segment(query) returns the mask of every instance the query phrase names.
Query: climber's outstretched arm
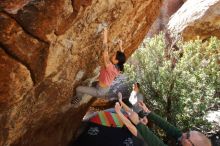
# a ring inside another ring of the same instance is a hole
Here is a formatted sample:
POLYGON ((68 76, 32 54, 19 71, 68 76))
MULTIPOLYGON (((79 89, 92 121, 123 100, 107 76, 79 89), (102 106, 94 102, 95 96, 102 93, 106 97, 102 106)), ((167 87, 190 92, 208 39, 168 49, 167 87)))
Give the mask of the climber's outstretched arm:
POLYGON ((108 39, 108 32, 107 28, 104 28, 103 35, 103 47, 104 51, 103 54, 104 64, 106 68, 109 63, 110 63, 108 51, 108 43, 107 45, 108 39))
POLYGON ((124 50, 122 46, 123 43, 121 39, 118 41, 119 49, 119 51, 124 52, 124 50))

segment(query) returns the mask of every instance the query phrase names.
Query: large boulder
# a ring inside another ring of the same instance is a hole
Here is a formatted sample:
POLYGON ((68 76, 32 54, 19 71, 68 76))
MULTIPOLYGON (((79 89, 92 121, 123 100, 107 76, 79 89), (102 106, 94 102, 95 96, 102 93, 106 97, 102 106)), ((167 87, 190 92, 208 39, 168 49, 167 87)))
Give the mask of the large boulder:
POLYGON ((220 0, 187 0, 183 5, 171 18, 168 24, 168 29, 170 34, 172 38, 177 39, 178 39, 181 35, 185 41, 199 38, 204 40, 209 38, 211 36, 215 36, 219 38, 220 38, 220 0))
POLYGON ((160 10, 160 13, 158 17, 151 27, 149 32, 148 33, 148 37, 151 37, 155 35, 159 34, 160 31, 166 31, 166 28, 168 23, 171 16, 172 15, 183 5, 184 1, 182 0, 163 0, 162 6, 160 10))
POLYGON ((71 98, 75 93, 75 87, 80 84, 88 84, 97 74, 101 62, 101 38, 100 33, 103 23, 107 23, 109 27, 109 41, 111 54, 118 49, 115 42, 119 38, 123 39, 126 56, 129 57, 135 50, 143 39, 159 13, 162 0, 58 0, 1 0, 0 3, 0 146, 66 146, 72 140, 81 121, 88 108, 92 104, 92 100, 86 100, 76 108, 70 104, 71 98))

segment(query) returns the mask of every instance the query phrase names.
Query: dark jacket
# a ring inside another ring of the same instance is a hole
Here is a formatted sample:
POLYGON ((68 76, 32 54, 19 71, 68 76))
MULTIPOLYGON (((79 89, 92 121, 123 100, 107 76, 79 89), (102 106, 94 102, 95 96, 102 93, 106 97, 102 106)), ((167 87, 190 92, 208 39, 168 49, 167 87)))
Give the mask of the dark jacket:
POLYGON ((135 146, 148 146, 148 145, 144 139, 138 131, 137 136, 133 136, 132 138, 134 145, 135 146))
MULTIPOLYGON (((179 129, 178 129, 163 119, 154 113, 152 112, 147 116, 148 120, 150 120, 166 132, 166 134, 172 137, 177 141, 182 135, 182 134, 179 129)), ((142 136, 149 146, 167 146, 167 145, 163 143, 163 141, 158 138, 146 125, 139 123, 140 124, 136 125, 138 131, 142 136)))

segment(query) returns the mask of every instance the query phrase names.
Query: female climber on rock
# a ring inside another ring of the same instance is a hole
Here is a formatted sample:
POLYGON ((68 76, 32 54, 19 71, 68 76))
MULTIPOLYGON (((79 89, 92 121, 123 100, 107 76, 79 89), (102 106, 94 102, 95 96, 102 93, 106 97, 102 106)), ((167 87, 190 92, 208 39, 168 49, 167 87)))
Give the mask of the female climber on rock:
POLYGON ((103 35, 103 47, 104 51, 103 52, 103 58, 104 64, 101 68, 100 73, 98 80, 98 81, 95 87, 82 86, 78 86, 76 89, 76 96, 72 99, 71 103, 74 104, 78 103, 78 101, 82 98, 83 94, 87 94, 92 96, 95 97, 103 97, 107 95, 110 89, 110 87, 113 81, 120 73, 121 72, 123 72, 124 68, 124 64, 126 60, 126 55, 125 57, 124 51, 122 47, 122 43, 121 39, 118 43, 119 45, 119 51, 116 52, 111 58, 109 57, 108 48, 108 43, 107 45, 108 39, 108 32, 107 28, 104 28, 103 35))

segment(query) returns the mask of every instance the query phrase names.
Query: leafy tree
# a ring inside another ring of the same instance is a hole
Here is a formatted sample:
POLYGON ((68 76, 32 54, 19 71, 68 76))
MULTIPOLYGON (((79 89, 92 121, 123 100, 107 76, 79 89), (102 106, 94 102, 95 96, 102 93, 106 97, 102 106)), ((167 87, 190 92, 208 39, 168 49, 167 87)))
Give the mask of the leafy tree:
POLYGON ((186 42, 178 42, 179 50, 171 49, 169 51, 170 59, 167 58, 165 52, 165 45, 164 34, 161 34, 150 39, 149 38, 145 39, 143 43, 137 51, 131 57, 125 67, 125 72, 129 79, 129 83, 138 81, 141 85, 144 94, 146 98, 146 102, 151 108, 153 110, 160 115, 167 118, 167 120, 181 129, 186 130, 192 128, 196 128, 202 131, 207 131, 211 128, 209 123, 204 118, 205 113, 212 107, 220 104, 219 96, 220 86, 220 70, 219 66, 220 54, 220 41, 215 36, 204 42, 198 39, 198 40, 186 42))

